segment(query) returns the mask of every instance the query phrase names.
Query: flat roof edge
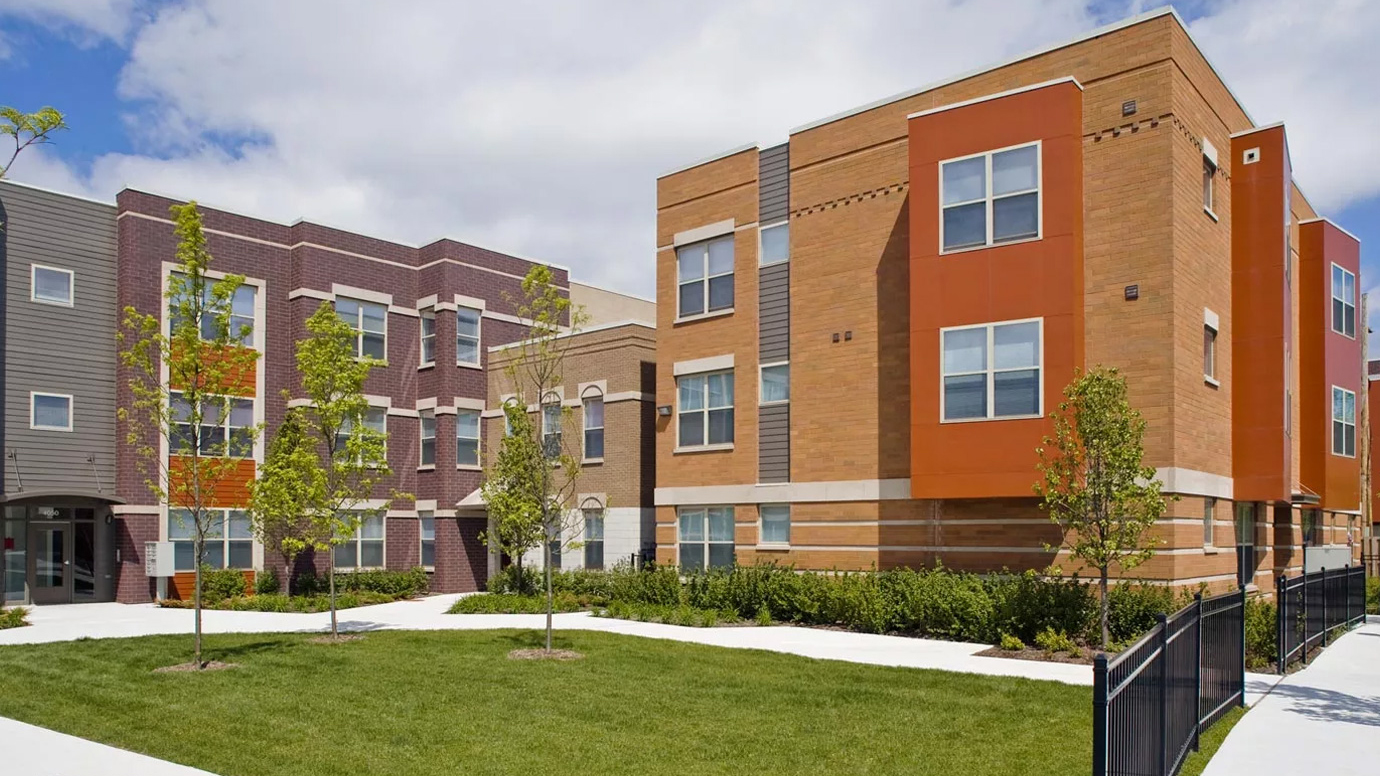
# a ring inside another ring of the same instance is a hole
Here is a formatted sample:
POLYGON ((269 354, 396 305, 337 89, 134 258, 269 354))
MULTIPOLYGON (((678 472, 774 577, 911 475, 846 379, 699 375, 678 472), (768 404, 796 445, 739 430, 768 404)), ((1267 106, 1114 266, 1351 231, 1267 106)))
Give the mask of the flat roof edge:
POLYGON ((117 206, 114 200, 102 200, 92 197, 58 190, 9 178, 2 178, 0 182, 6 184, 56 196, 109 207, 113 209, 117 206))
POLYGON ((1284 126, 1284 121, 1278 121, 1273 123, 1244 130, 1230 134, 1229 137, 1233 139, 1239 137, 1284 126))
POLYGON ((706 164, 757 148, 757 143, 748 143, 677 167, 658 175, 657 180, 706 164))
POLYGON ((1328 217, 1320 216, 1320 217, 1308 219, 1302 219, 1297 223, 1301 226, 1312 223, 1322 222, 1330 225, 1350 238, 1359 244, 1363 241, 1358 237, 1328 217))
POLYGON ((908 114, 907 120, 973 105, 1022 93, 1033 91, 1066 83, 1073 83, 1080 91, 1084 90, 1082 85, 1074 76, 1066 76, 1039 83, 979 97, 968 100, 948 104, 908 114))

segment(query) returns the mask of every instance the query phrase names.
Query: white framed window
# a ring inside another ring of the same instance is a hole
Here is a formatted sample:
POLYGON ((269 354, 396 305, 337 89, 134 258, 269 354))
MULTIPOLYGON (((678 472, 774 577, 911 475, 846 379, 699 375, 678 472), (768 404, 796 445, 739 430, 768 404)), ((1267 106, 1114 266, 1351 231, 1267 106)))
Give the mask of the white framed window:
POLYGON ((227 455, 231 457, 248 458, 253 456, 253 438, 247 431, 254 426, 254 399, 238 397, 209 398, 203 401, 199 428, 192 426, 191 407, 177 391, 170 394, 170 409, 172 430, 170 454, 188 454, 227 455))
POLYGON ((1215 385, 1218 382, 1215 375, 1217 330, 1212 326, 1204 324, 1203 353, 1203 371, 1205 380, 1215 385))
POLYGON ((696 570, 710 568, 731 568, 734 564, 734 508, 730 506, 712 507, 682 507, 678 509, 678 564, 682 570, 696 570))
POLYGON ((457 313, 456 356, 457 365, 480 366, 480 332, 482 312, 476 309, 465 307, 458 307, 457 313))
MULTIPOLYGON (((205 550, 204 563, 214 569, 253 569, 253 536, 248 513, 240 510, 210 509, 206 511, 209 524, 204 546, 205 550)), ((196 571, 195 542, 196 526, 192 510, 169 508, 167 518, 166 533, 168 540, 174 544, 174 571, 196 571)))
POLYGON ((73 431, 73 396, 65 394, 30 392, 30 406, 31 430, 41 430, 69 432, 73 431))
POLYGON ((1214 180, 1217 167, 1208 156, 1204 155, 1203 160, 1202 193, 1204 210, 1215 219, 1214 202, 1214 180))
POLYGON ((547 458, 554 459, 560 456, 562 451, 562 438, 563 410, 560 397, 554 393, 548 393, 543 399, 541 408, 542 428, 542 448, 547 458))
POLYGON ((419 442, 420 446, 419 457, 419 467, 434 467, 436 454, 436 416, 434 410, 429 409, 419 411, 419 442))
POLYGON ((1356 312, 1356 276, 1352 273, 1336 264, 1332 264, 1331 292, 1332 310, 1332 330, 1349 338, 1355 338, 1356 312))
POLYGON ((789 224, 786 220, 760 228, 759 265, 764 266, 785 262, 789 260, 789 224))
POLYGON ((677 318, 684 318, 732 309, 734 305, 734 236, 730 234, 722 237, 677 248, 678 297, 677 318))
POLYGON ((677 446, 681 448, 707 447, 719 445, 731 445, 734 441, 734 373, 729 371, 679 376, 677 380, 678 394, 677 446))
POLYGON ((458 468, 477 468, 480 464, 479 458, 480 436, 480 412, 474 410, 458 409, 455 416, 456 438, 456 459, 458 468))
POLYGON ((31 264, 31 301, 70 307, 74 306, 74 272, 70 270, 35 264, 31 264))
POLYGON ((433 570, 435 565, 435 558, 436 542, 434 513, 427 511, 419 512, 420 561, 424 569, 433 570))
POLYGON ((1211 547, 1214 543, 1214 524, 1217 499, 1212 497, 1204 497, 1203 526, 1203 543, 1205 547, 1211 547))
POLYGON ((337 313, 356 333, 355 357, 360 359, 367 358, 383 361, 387 359, 386 339, 388 310, 386 305, 341 297, 336 299, 335 306, 337 313))
MULTIPOLYGON (((384 437, 385 452, 386 456, 387 408, 371 406, 364 412, 363 425, 384 437)), ((353 432, 354 422, 346 417, 337 433, 336 440, 336 453, 346 452, 348 440, 353 432)))
POLYGON ((789 401, 789 362, 784 362, 765 364, 760 366, 760 391, 759 404, 765 405, 785 403, 789 401))
POLYGON ((352 536, 334 547, 334 565, 337 570, 372 568, 383 568, 385 555, 385 519, 383 515, 375 513, 363 516, 358 527, 352 536))
POLYGON ((604 414, 605 408, 603 395, 597 387, 587 387, 582 398, 583 414, 583 460, 602 460, 604 456, 604 414))
MULTIPOLYGON (((254 347, 255 310, 258 287, 245 282, 237 286, 231 299, 227 325, 228 340, 237 340, 246 347, 254 347)), ((200 338, 204 341, 214 341, 217 337, 217 316, 213 296, 216 279, 206 276, 203 291, 203 309, 200 327, 200 338)), ((179 323, 179 317, 170 304, 169 314, 170 330, 175 330, 179 323)))
POLYGON ((759 530, 759 543, 767 545, 788 545, 790 540, 790 504, 764 505, 759 506, 760 525, 759 530))
POLYGON ((941 253, 1040 238, 1042 215, 1040 198, 1041 178, 1041 142, 1037 142, 943 161, 940 165, 940 241, 941 253))
POLYGON ((584 525, 584 569, 604 569, 604 548, 605 510, 601 508, 583 508, 582 513, 584 525))
POLYGON ((1356 393, 1333 385, 1332 390, 1332 454, 1337 456, 1356 457, 1356 422, 1355 407, 1356 393))
POLYGON ((434 310, 427 309, 420 311, 420 335, 419 339, 420 345, 420 366, 430 366, 435 364, 436 321, 434 310))
POLYGON ((941 421, 959 421, 1039 417, 1042 413, 1042 319, 1026 320, 941 329, 941 421))
POLYGON ((1304 546, 1321 546, 1325 544, 1324 527, 1321 510, 1315 509, 1303 509, 1301 517, 1301 535, 1304 546))

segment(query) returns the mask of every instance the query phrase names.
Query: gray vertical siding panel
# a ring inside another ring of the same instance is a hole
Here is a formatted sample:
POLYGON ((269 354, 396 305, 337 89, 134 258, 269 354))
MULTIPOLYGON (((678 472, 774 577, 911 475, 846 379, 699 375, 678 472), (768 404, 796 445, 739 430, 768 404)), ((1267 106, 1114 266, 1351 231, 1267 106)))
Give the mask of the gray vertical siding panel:
POLYGON ((782 144, 759 152, 759 222, 765 224, 785 219, 788 215, 789 201, 789 144, 782 144))
MULTIPOLYGON (((789 358, 790 316, 789 284, 790 262, 759 268, 759 363, 786 362, 789 358)), ((786 482, 790 480, 789 404, 761 407, 759 414, 759 481, 765 483, 786 482)), ((759 151, 759 224, 769 224, 787 219, 789 212, 789 143, 759 151)))
POLYGON ((785 262, 759 269, 759 352, 761 363, 767 363, 788 360, 789 356, 790 303, 789 296, 789 262, 785 262))
POLYGON ((7 496, 20 495, 20 476, 24 493, 47 491, 90 494, 115 492, 116 317, 116 206, 0 182, 0 196, 6 216, 4 240, 5 288, 4 351, 4 488, 7 496), (30 300, 30 269, 34 263, 74 271, 74 306, 69 308, 30 300), (30 430, 30 391, 73 395, 73 432, 30 430))
POLYGON ((759 412, 759 481, 763 483, 789 482, 790 478, 789 411, 789 404, 762 406, 759 412))

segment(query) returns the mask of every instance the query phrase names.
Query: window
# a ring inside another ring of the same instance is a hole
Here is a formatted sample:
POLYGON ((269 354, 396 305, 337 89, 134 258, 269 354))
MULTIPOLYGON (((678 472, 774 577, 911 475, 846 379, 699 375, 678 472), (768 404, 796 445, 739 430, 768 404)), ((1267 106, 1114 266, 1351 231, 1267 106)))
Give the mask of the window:
POLYGON ((247 458, 253 455, 253 439, 249 431, 254 425, 254 400, 240 398, 208 399, 202 402, 198 428, 194 427, 191 407, 180 393, 172 393, 169 398, 172 423, 171 448, 170 453, 184 455, 201 454, 214 456, 225 455, 232 457, 247 458))
POLYGON ((1204 546, 1210 547, 1213 546, 1214 532, 1214 521, 1216 505, 1216 499, 1212 497, 1204 497, 1203 526, 1204 546))
POLYGON ((456 459, 458 467, 479 467, 480 413, 474 410, 459 409, 456 413, 456 459))
POLYGON ((69 395, 38 393, 30 393, 31 429, 69 432, 73 430, 72 410, 73 406, 73 397, 69 395))
POLYGON ((716 239, 677 248, 678 284, 678 317, 683 318, 713 312, 732 309, 734 305, 734 238, 732 234, 716 239))
POLYGON ((420 557, 422 566, 427 569, 432 569, 435 565, 435 520, 432 512, 419 512, 420 557))
POLYGON ((1323 530, 1323 524, 1320 510, 1306 509, 1302 511, 1302 539, 1304 546, 1320 546, 1325 544, 1323 530))
POLYGON ((420 314, 420 365, 427 366, 435 363, 436 320, 434 310, 422 310, 420 314))
POLYGON ((380 514, 370 514, 364 516, 353 535, 334 548, 334 564, 337 569, 380 568, 384 567, 384 547, 385 529, 384 516, 380 514))
POLYGON ((941 163, 941 245, 943 252, 992 245, 1038 237, 1040 233, 1040 145, 1038 143, 949 161, 941 163))
POLYGON ((73 307, 74 272, 68 270, 55 268, 34 264, 31 268, 31 300, 41 302, 73 307))
POLYGON ((1203 352, 1203 370, 1205 379, 1215 384, 1217 383, 1215 376, 1215 345, 1217 337, 1217 332, 1215 328, 1205 324, 1204 329, 1203 352))
MULTIPOLYGON (((226 336, 231 341, 236 341, 245 346, 252 347, 254 340, 255 306, 257 287, 241 282, 232 295, 227 323, 226 336)), ((218 339, 218 327, 217 310, 213 299, 216 280, 206 276, 203 287, 203 306, 200 324, 200 338, 204 341, 213 341, 218 339)), ((169 306, 170 331, 175 331, 180 324, 180 316, 169 306)), ((184 287, 189 293, 191 287, 184 287)))
MULTIPOLYGON (((386 438, 387 430, 387 408, 370 406, 364 413, 363 424, 367 428, 386 438)), ((336 439, 336 453, 346 452, 348 442, 353 432, 353 421, 346 417, 338 431, 336 439)))
POLYGON ((584 569, 604 569, 604 536, 605 514, 603 508, 586 508, 582 510, 585 534, 584 541, 584 569))
POLYGON ((681 376, 677 380, 679 401, 678 412, 678 446, 682 448, 732 444, 734 440, 734 373, 730 371, 726 372, 681 376))
POLYGON ((787 221, 760 228, 760 238, 761 242, 759 264, 763 266, 789 261, 789 225, 787 221))
POLYGON ((547 458, 554 459, 560 456, 562 451, 562 440, 561 436, 563 416, 562 408, 559 397, 553 393, 546 396, 542 404, 542 447, 547 458))
POLYGON ((760 404, 782 403, 789 401, 789 365, 785 363, 762 365, 760 375, 760 404))
POLYGON ((1355 274, 1333 263, 1331 284, 1332 308, 1332 330, 1349 338, 1355 338, 1356 305, 1355 300, 1355 274))
MULTIPOLYGON (((204 563, 214 569, 253 569, 253 540, 248 514, 239 510, 212 509, 204 511, 208 529, 206 534, 204 563)), ((174 563, 176 571, 196 571, 195 550, 196 523, 191 510, 168 509, 167 538, 174 546, 174 563)))
POLYGON ((458 307, 457 312, 457 323, 456 354, 457 364, 480 366, 480 328, 481 310, 464 307, 458 307))
POLYGON ((435 466, 436 440, 436 419, 434 410, 421 410, 419 414, 420 418, 420 430, 419 434, 420 444, 420 466, 435 466))
POLYGON ((356 333, 355 358, 369 358, 379 360, 386 360, 386 335, 387 309, 385 305, 343 298, 338 298, 335 303, 337 313, 356 333))
POLYGON ((1337 456, 1356 457, 1356 437, 1355 392, 1333 386, 1332 391, 1332 454, 1337 456))
POLYGON ((942 419, 946 421, 1040 416, 1042 410, 1041 383, 1041 360, 1042 320, 1036 320, 942 330, 942 419))
POLYGON ((1255 542, 1255 527, 1257 510, 1255 502, 1236 502, 1235 507, 1235 535, 1238 546, 1253 546, 1255 542))
POLYGON ((731 568, 734 564, 734 509, 730 507, 699 507, 695 508, 680 508, 678 516, 678 551, 679 565, 682 570, 696 570, 708 568, 731 568))
POLYGON ((1216 166, 1209 157, 1203 156, 1203 178, 1202 183, 1203 205, 1204 210, 1210 214, 1214 214, 1214 179, 1216 170, 1216 166))
POLYGON ((603 395, 595 388, 586 389, 586 394, 583 400, 583 458, 587 460, 601 460, 604 456, 604 402, 603 395))
POLYGON ((761 521, 759 544, 788 544, 790 531, 790 505, 763 505, 759 508, 761 521))

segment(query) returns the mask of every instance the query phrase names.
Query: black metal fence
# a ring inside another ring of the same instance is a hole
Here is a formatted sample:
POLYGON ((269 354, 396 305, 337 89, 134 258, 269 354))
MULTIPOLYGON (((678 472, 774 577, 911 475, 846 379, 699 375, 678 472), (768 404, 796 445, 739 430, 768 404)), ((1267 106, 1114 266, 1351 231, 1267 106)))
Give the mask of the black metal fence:
POLYGON ((1279 578, 1276 583, 1277 597, 1277 639, 1278 671, 1283 674, 1291 664, 1298 661, 1307 662, 1309 651, 1327 644, 1333 632, 1365 620, 1365 586, 1366 570, 1363 565, 1333 570, 1325 569, 1292 578, 1279 578))
POLYGON ((1245 590, 1205 599, 1196 595, 1193 603, 1168 617, 1161 615, 1155 629, 1110 661, 1104 653, 1096 656, 1094 664, 1094 715, 1093 776, 1175 776, 1189 752, 1197 749, 1200 733, 1236 705, 1245 705, 1245 590))

